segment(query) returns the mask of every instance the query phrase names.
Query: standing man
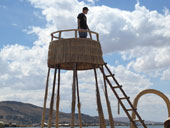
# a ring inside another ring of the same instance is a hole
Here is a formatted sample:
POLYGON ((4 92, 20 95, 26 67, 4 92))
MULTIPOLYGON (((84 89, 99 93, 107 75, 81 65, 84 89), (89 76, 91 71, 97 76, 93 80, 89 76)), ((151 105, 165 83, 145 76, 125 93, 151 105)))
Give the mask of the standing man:
MULTIPOLYGON (((86 14, 88 13, 89 9, 86 7, 85 6, 82 10, 82 14, 81 12, 77 17, 78 21, 78 29, 83 30, 89 30, 89 28, 87 24, 87 19, 85 15, 86 14)), ((79 31, 79 37, 82 38, 87 38, 87 32, 79 31)))

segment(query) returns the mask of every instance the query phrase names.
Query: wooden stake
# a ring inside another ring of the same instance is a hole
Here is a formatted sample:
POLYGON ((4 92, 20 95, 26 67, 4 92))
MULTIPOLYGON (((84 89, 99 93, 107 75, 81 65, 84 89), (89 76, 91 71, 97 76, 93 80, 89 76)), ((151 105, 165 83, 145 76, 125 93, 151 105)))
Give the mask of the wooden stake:
POLYGON ((60 67, 58 70, 58 84, 57 95, 56 108, 56 128, 58 128, 59 118, 59 109, 60 95, 60 67))
POLYGON ((75 92, 76 90, 75 82, 76 80, 76 71, 77 71, 76 67, 76 63, 75 62, 73 69, 73 78, 72 91, 72 105, 71 112, 72 110, 71 123, 71 128, 74 128, 74 124, 75 118, 74 120, 75 116, 75 104, 76 100, 75 102, 76 98, 75 92))
POLYGON ((55 88, 56 78, 57 69, 55 69, 54 76, 53 84, 52 93, 50 105, 50 109, 49 118, 48 128, 51 128, 52 122, 53 109, 54 99, 55 88))
POLYGON ((45 93, 44 100, 43 112, 42 115, 41 128, 44 128, 45 115, 46 111, 46 105, 48 93, 48 89, 49 85, 48 83, 49 83, 50 69, 49 67, 48 70, 46 83, 45 93))
POLYGON ((81 106, 79 93, 79 89, 78 80, 78 75, 76 70, 76 79, 77 85, 76 83, 77 87, 77 97, 78 105, 77 103, 78 110, 79 124, 80 128, 82 128, 82 124, 81 111, 81 106))
POLYGON ((118 100, 118 113, 120 116, 120 102, 118 100))
POLYGON ((98 111, 100 122, 100 128, 106 128, 104 116, 102 107, 101 103, 100 94, 98 86, 98 82, 97 77, 96 68, 94 68, 95 79, 96 83, 96 93, 97 103, 98 111))
MULTIPOLYGON (((109 99, 107 90, 106 81, 104 74, 103 73, 104 85, 104 89, 105 91, 104 92, 106 100, 107 108, 109 117, 110 125, 111 128, 114 128, 114 122, 112 114, 112 112, 109 99)), ((103 72, 104 72, 103 66, 102 68, 103 72)))

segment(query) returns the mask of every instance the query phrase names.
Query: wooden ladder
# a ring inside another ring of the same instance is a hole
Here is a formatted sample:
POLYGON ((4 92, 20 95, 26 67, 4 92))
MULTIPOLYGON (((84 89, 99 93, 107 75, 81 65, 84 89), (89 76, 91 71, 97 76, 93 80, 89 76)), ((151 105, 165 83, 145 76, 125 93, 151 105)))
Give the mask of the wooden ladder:
POLYGON ((136 123, 139 122, 140 122, 143 127, 146 128, 147 128, 147 127, 137 111, 136 107, 135 109, 130 100, 130 97, 127 96, 125 92, 122 88, 122 85, 119 84, 114 75, 110 70, 107 65, 107 63, 105 63, 104 66, 101 66, 100 69, 102 73, 103 74, 106 81, 109 85, 111 89, 115 95, 118 101, 126 114, 129 119, 133 125, 134 128, 138 128, 136 123), (136 114, 137 120, 133 120, 129 112, 131 111, 132 113, 132 111, 136 114), (113 86, 110 81, 108 77, 112 77, 114 81, 116 84, 116 86, 113 86), (126 108, 124 102, 123 104, 123 100, 127 100, 127 102, 131 108, 126 109, 128 108, 126 108), (117 92, 116 90, 119 89, 123 95, 123 97, 120 97, 117 92), (106 75, 104 71, 104 68, 106 68, 107 72, 108 70, 109 75, 106 75))

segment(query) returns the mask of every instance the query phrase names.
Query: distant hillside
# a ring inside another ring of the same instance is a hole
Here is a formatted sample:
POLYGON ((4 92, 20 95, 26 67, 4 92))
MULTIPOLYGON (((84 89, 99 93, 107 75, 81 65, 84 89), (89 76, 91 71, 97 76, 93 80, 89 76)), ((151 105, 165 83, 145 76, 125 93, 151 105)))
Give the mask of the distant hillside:
MULTIPOLYGON (((18 124, 23 124, 27 125, 32 124, 39 123, 41 122, 42 108, 31 104, 24 103, 13 101, 2 101, 4 102, 0 102, 0 119, 1 121, 10 122, 14 122, 18 124)), ((97 123, 99 122, 98 117, 94 117, 83 114, 82 115, 82 122, 85 123, 90 124, 97 123)), ((70 113, 66 113, 60 112, 59 115, 59 122, 62 123, 69 123, 70 121, 71 115, 70 113)), ((46 116, 45 118, 47 123, 48 117, 49 109, 47 109, 46 116)), ((78 114, 75 114, 75 122, 78 123, 78 114)), ((54 119, 52 120, 55 120, 55 111, 54 114, 54 119)))
MULTIPOLYGON (((40 124, 41 121, 42 109, 43 111, 42 107, 40 107, 30 104, 13 101, 2 101, 4 102, 0 102, 0 121, 4 121, 8 123, 14 123, 27 125, 34 124, 40 124)), ((98 117, 93 117, 88 115, 82 114, 82 123, 90 125, 97 124, 99 123, 99 121, 98 117)), ((70 113, 66 113, 60 112, 59 115, 59 122, 62 123, 70 123, 71 114, 70 113)), ((116 124, 125 124, 123 125, 129 124, 129 122, 128 118, 123 117, 121 118, 116 118, 114 119, 116 124)), ((78 123, 78 114, 75 114, 75 123, 79 124, 78 123)), ((45 118, 47 123, 49 110, 48 108, 46 112, 46 116, 45 118)), ((55 121, 55 113, 54 111, 54 116, 53 121, 55 121)), ((106 123, 109 124, 109 121, 107 120, 106 119, 106 123)), ((150 122, 148 123, 153 123, 151 122, 150 122)))
POLYGON ((37 122, 39 123, 41 119, 42 108, 29 104, 21 103, 22 102, 7 101, 3 101, 5 102, 0 102, 0 120, 2 120, 6 122, 14 122, 18 124, 28 124, 37 123, 37 122))

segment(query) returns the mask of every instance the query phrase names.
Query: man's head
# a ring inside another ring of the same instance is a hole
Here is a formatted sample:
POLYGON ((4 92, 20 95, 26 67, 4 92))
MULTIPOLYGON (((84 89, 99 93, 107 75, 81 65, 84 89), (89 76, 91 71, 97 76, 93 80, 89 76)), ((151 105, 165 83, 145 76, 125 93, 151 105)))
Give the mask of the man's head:
POLYGON ((86 14, 88 13, 89 9, 87 7, 83 7, 83 13, 86 14))

